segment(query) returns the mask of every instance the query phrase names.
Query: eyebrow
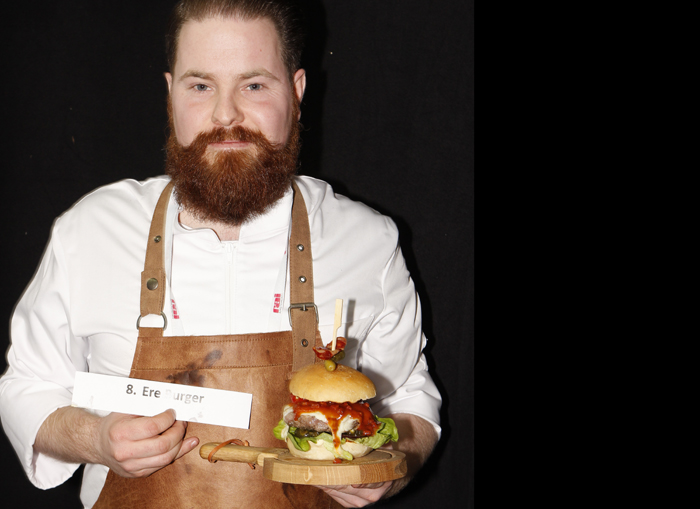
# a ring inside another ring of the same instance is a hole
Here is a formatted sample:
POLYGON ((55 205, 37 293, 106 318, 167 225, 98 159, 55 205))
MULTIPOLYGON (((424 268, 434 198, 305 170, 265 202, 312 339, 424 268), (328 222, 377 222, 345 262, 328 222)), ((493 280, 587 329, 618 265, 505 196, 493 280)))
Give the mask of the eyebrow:
POLYGON ((214 75, 207 73, 195 70, 189 70, 182 75, 179 79, 180 82, 192 77, 200 79, 209 80, 214 80, 214 75))
POLYGON ((268 71, 264 69, 257 69, 246 73, 241 74, 237 77, 242 80, 253 78, 261 76, 274 80, 279 81, 277 77, 268 71))
MULTIPOLYGON (((275 75, 264 69, 257 69, 237 75, 237 80, 244 80, 262 76, 273 80, 280 81, 275 75)), ((195 78, 214 81, 216 77, 216 75, 196 70, 189 70, 180 77, 178 81, 183 81, 189 78, 195 78)))

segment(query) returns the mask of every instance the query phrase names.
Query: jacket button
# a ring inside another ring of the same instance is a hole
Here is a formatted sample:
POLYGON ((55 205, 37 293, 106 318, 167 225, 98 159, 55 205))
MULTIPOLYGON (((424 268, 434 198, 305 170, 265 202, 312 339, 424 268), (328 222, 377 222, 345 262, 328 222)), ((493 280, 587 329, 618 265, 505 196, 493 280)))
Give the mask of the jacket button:
POLYGON ((148 280, 146 284, 147 288, 152 291, 157 289, 158 287, 158 280, 154 278, 152 278, 148 280))
POLYGON ((301 276, 299 279, 299 280, 301 283, 305 283, 307 280, 308 279, 304 276, 301 276))

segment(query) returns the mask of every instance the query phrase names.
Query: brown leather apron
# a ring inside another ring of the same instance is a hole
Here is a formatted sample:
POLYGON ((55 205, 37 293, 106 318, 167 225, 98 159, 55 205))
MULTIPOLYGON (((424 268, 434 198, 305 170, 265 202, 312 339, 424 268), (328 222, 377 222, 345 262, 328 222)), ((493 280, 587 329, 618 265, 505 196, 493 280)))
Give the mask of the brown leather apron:
MULTIPOLYGON (((188 424, 187 435, 199 437, 201 445, 211 442, 221 442, 234 438, 248 441, 251 446, 284 447, 271 431, 281 418, 283 406, 289 401, 288 382, 292 372, 316 360, 312 346, 321 344, 314 308, 312 262, 308 215, 303 197, 295 183, 289 252, 290 264, 290 294, 292 331, 244 335, 164 337, 162 329, 141 327, 130 376, 134 378, 253 393, 250 429, 244 430, 192 423, 188 424)), ((94 509, 179 508, 309 508, 340 507, 318 488, 278 483, 265 479, 259 466, 253 471, 248 464, 225 462, 211 463, 199 457, 198 448, 145 479, 128 479, 120 477, 110 470, 94 509)), ((149 236, 141 294, 141 316, 162 314, 166 285, 163 242, 167 208, 172 188, 170 183, 163 192, 156 207, 149 236)))

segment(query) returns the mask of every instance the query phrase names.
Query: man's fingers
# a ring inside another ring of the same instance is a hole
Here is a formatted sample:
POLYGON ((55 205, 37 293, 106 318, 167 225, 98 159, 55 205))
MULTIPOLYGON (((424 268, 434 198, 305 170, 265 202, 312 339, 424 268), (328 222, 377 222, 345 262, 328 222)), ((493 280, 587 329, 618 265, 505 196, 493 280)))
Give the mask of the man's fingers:
POLYGON ((124 465, 125 470, 131 471, 135 477, 145 476, 166 466, 189 452, 197 446, 199 442, 199 438, 190 438, 184 441, 176 443, 171 449, 164 453, 159 455, 147 456, 140 458, 135 458, 124 465))
POLYGON ((131 422, 132 426, 130 430, 131 434, 130 439, 135 441, 142 440, 157 436, 171 428, 176 421, 174 410, 169 409, 152 417, 140 417, 131 422))
POLYGON ((143 417, 114 413, 109 415, 105 420, 103 426, 108 432, 110 442, 115 443, 144 440, 158 435, 171 427, 175 422, 175 412, 172 410, 168 410, 153 417, 143 417))
POLYGON ((175 459, 176 460, 180 458, 186 454, 190 452, 197 447, 199 443, 199 439, 195 437, 183 441, 179 451, 175 459))
POLYGON ((179 421, 175 421, 170 427, 161 433, 151 437, 133 442, 133 459, 146 458, 152 458, 161 463, 163 462, 165 458, 170 458, 163 464, 167 464, 175 459, 181 448, 186 429, 186 423, 179 421))
POLYGON ((199 443, 199 439, 195 437, 184 439, 188 423, 175 420, 175 411, 169 410, 152 417, 142 417, 112 413, 104 419, 101 434, 100 454, 105 464, 124 477, 141 477, 149 475, 193 450, 199 443))
POLYGON ((96 454, 99 458, 96 462, 107 466, 122 477, 144 477, 168 465, 177 459, 190 452, 199 444, 199 439, 195 437, 184 438, 187 430, 187 422, 177 421, 174 410, 168 410, 153 417, 142 417, 116 413, 112 413, 101 419, 97 432, 96 454))
POLYGON ((391 487, 392 482, 352 486, 318 486, 344 507, 363 507, 379 500, 391 487))
POLYGON ((333 485, 318 486, 319 488, 323 488, 333 490, 347 492, 353 492, 357 489, 377 489, 385 486, 386 482, 382 482, 378 483, 369 484, 353 485, 343 485, 331 486, 333 485))

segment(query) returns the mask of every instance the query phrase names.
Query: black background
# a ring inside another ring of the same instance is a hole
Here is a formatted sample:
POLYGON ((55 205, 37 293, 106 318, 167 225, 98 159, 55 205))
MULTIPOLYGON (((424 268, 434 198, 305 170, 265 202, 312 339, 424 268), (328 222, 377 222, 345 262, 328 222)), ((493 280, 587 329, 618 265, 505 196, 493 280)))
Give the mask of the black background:
MULTIPOLYGON (((362 201, 394 219, 399 226, 403 251, 422 300, 425 331, 430 341, 426 351, 432 375, 443 395, 443 438, 420 477, 400 495, 380 507, 415 508, 457 503, 473 508, 474 494, 474 156, 473 1, 456 0, 432 3, 414 0, 303 0, 311 31, 304 59, 309 84, 302 108, 303 135, 302 172, 331 182, 338 192, 362 201)), ((49 2, 28 0, 3 7, 2 54, 3 58, 2 99, 3 110, 1 216, 3 220, 0 307, 0 322, 8 324, 12 309, 36 269, 54 219, 92 189, 125 178, 143 179, 162 173, 166 122, 163 38, 165 20, 174 0, 125 1, 83 0, 49 2)), ((79 475, 58 488, 43 492, 31 486, 5 436, 0 433, 0 490, 3 507, 78 508, 79 475)), ((0 349, 5 350, 9 341, 8 326, 1 326, 0 349)))

